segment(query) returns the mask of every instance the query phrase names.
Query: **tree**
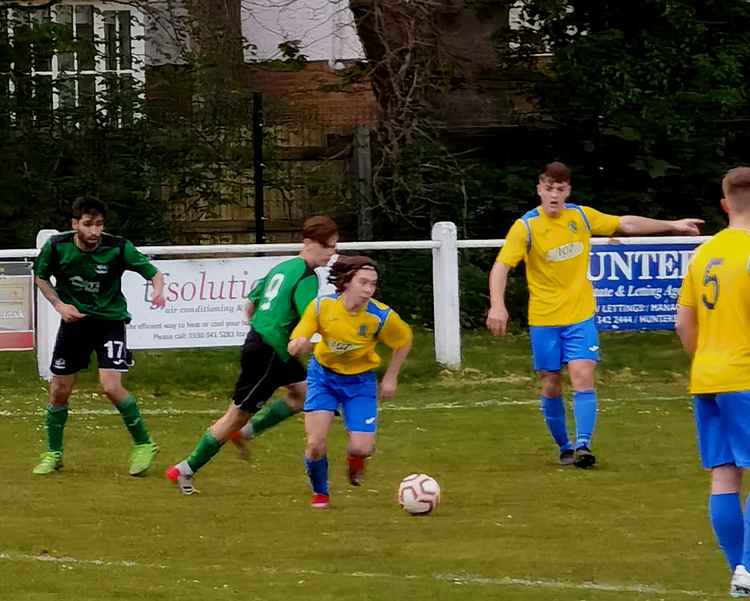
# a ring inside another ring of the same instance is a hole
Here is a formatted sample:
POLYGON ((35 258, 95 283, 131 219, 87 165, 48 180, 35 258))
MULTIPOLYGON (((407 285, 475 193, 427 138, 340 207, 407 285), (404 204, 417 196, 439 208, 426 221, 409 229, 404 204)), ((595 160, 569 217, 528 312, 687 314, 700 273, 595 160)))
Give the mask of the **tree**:
POLYGON ((72 10, 56 1, 32 6, 13 2, 14 12, 0 11, 0 188, 4 189, 0 213, 17 227, 0 230, 0 245, 28 246, 39 227, 67 228, 70 202, 80 193, 96 194, 111 204, 113 228, 139 242, 170 240, 170 211, 178 201, 194 220, 215 210, 218 205, 247 201, 251 152, 249 119, 250 93, 242 78, 243 50, 239 17, 229 9, 239 4, 226 2, 226 20, 216 2, 198 0, 151 2, 132 0, 118 4, 139 10, 129 13, 104 13, 95 6, 72 10), (145 15, 144 35, 152 36, 169 65, 147 69, 122 39, 136 30, 139 15, 145 15), (89 22, 104 18, 105 39, 96 39, 89 22), (148 89, 143 77, 123 75, 124 60, 135 73, 147 71, 148 89), (58 74, 51 73, 52 55, 57 56, 58 74), (56 20, 49 19, 49 8, 56 5, 56 20), (120 69, 109 70, 110 61, 118 62, 120 69))
POLYGON ((557 153, 578 167, 584 189, 597 194, 609 207, 657 215, 710 212, 716 228, 721 218, 703 203, 714 205, 719 193, 718 182, 725 169, 748 160, 746 143, 750 130, 750 42, 746 34, 750 23, 750 4, 741 0, 706 2, 695 0, 633 0, 625 10, 620 2, 583 0, 526 2, 526 16, 553 53, 549 75, 538 88, 545 113, 564 142, 557 153))

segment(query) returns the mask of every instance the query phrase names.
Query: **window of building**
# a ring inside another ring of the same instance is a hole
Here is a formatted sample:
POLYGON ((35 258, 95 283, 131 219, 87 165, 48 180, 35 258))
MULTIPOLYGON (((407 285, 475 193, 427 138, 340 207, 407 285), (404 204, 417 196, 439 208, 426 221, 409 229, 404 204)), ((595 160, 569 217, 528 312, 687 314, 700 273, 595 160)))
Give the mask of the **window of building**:
MULTIPOLYGON (((33 106, 33 120, 40 121, 57 109, 77 108, 92 115, 97 108, 105 113, 113 111, 115 95, 135 88, 135 82, 144 82, 144 29, 141 15, 128 6, 109 2, 100 3, 65 1, 49 8, 35 9, 0 9, 0 109, 4 104, 13 118, 13 107, 33 106), (40 24, 52 24, 56 43, 48 36, 39 36, 40 24)), ((109 118, 120 122, 130 117, 124 109, 115 114, 108 114, 109 118)))

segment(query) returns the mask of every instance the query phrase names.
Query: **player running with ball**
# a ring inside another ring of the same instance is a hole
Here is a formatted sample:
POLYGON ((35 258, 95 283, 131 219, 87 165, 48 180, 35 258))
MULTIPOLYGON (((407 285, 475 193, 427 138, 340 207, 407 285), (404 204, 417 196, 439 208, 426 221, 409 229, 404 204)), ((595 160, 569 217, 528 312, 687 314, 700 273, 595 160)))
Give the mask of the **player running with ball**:
POLYGON ((308 366, 308 387, 304 405, 307 442, 305 453, 305 463, 313 494, 311 505, 316 508, 325 508, 329 505, 327 437, 336 410, 340 408, 349 434, 348 453, 348 473, 351 484, 359 485, 363 476, 365 459, 373 453, 377 423, 377 380, 375 370, 382 361, 374 349, 379 341, 393 350, 391 360, 380 383, 380 396, 384 399, 394 398, 399 371, 411 348, 412 336, 410 327, 388 306, 373 299, 378 279, 378 267, 374 261, 365 256, 342 256, 331 267, 329 278, 337 292, 311 303, 292 333, 288 348, 290 354, 296 356, 312 350, 311 337, 316 331, 321 335, 308 366))

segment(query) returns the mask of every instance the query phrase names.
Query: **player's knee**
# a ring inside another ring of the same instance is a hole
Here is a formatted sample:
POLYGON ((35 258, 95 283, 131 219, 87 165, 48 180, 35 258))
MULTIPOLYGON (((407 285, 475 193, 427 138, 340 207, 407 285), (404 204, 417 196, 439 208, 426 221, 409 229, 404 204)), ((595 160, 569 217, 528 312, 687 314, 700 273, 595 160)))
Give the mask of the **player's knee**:
POLYGON ((560 375, 550 373, 542 376, 541 381, 542 395, 548 398, 556 398, 562 394, 562 385, 560 375))
POLYGON ((348 450, 349 454, 356 456, 368 457, 373 454, 374 448, 374 441, 358 441, 356 442, 350 442, 348 450))
POLYGON ((304 404, 304 396, 298 396, 294 394, 290 393, 284 401, 291 411, 296 414, 302 411, 304 404))
POLYGON ((712 494, 726 494, 739 492, 741 488, 742 474, 742 470, 734 465, 722 465, 711 470, 711 490, 712 494))
POLYGON ((50 388, 50 401, 53 406, 63 406, 67 405, 73 387, 72 383, 62 382, 57 382, 53 381, 50 388))
POLYGON ((594 381, 595 365, 584 362, 584 364, 582 365, 569 366, 569 371, 571 383, 574 390, 580 391, 593 390, 594 388, 594 381))
POLYGON ((106 396, 114 403, 120 402, 126 394, 126 393, 120 382, 116 382, 105 380, 101 381, 101 387, 106 396))
POLYGON ((306 456, 314 460, 322 458, 326 455, 327 449, 326 441, 323 439, 317 438, 308 438, 306 449, 306 456))

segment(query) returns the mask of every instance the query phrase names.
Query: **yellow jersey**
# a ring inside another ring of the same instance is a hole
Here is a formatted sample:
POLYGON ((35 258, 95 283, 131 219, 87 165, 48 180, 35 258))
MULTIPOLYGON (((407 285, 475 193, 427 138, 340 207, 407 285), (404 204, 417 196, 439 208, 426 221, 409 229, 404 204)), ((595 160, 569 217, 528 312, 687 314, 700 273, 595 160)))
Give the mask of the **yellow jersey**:
POLYGON ((410 327, 402 320, 398 314, 386 305, 375 300, 370 300, 364 307, 354 312, 348 311, 343 303, 343 299, 339 293, 321 297, 308 305, 301 319, 292 332, 290 339, 301 337, 309 338, 318 331, 322 340, 315 345, 314 356, 321 365, 337 373, 347 375, 359 374, 376 368, 382 360, 375 350, 376 345, 379 340, 392 349, 402 348, 412 341, 412 333, 410 327))
POLYGON ((690 379, 690 392, 696 394, 727 392, 750 390, 750 231, 728 228, 714 236, 698 248, 690 263, 681 288, 678 304, 694 309, 697 317, 698 331, 697 345, 692 363, 690 379))
POLYGON ((529 326, 566 326, 586 320, 593 316, 596 308, 592 285, 588 278, 590 250, 590 240, 593 235, 610 236, 617 230, 621 218, 600 212, 589 207, 566 203, 559 216, 554 218, 547 216, 540 207, 528 212, 514 223, 508 233, 504 244, 497 256, 496 261, 515 267, 522 259, 525 263, 529 294, 529 326))

